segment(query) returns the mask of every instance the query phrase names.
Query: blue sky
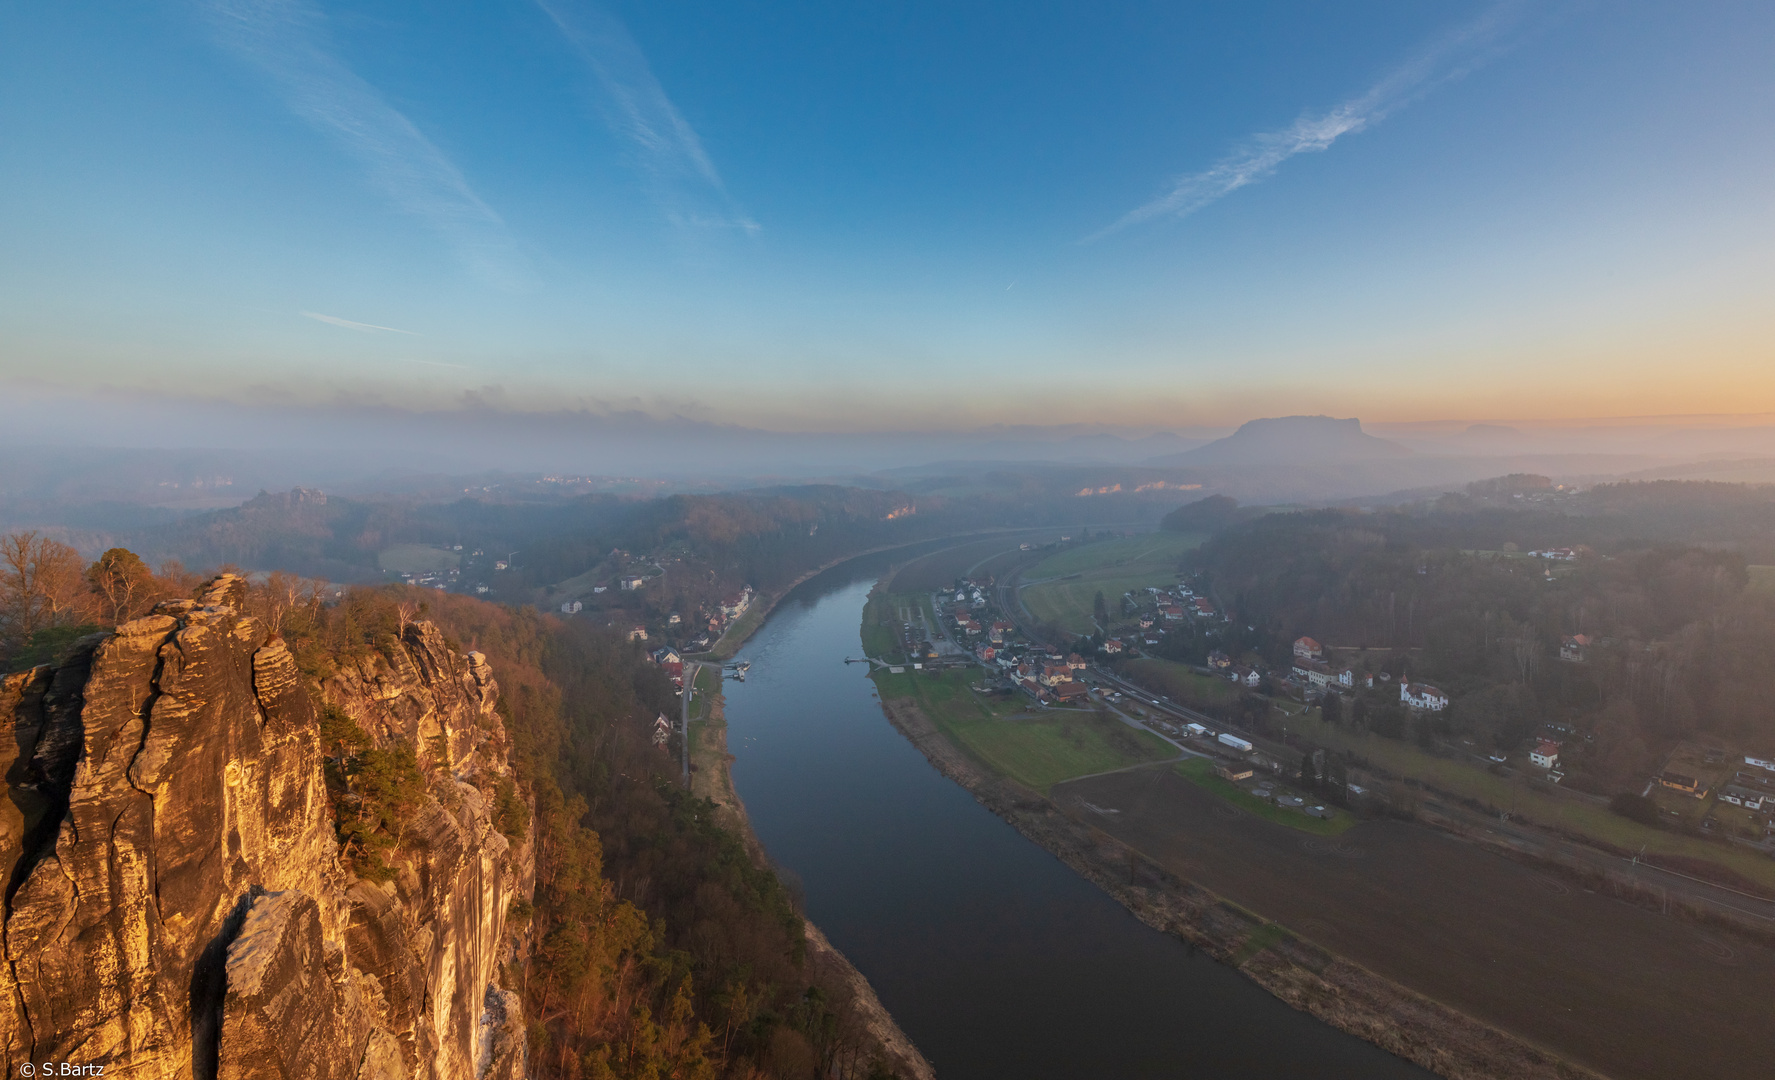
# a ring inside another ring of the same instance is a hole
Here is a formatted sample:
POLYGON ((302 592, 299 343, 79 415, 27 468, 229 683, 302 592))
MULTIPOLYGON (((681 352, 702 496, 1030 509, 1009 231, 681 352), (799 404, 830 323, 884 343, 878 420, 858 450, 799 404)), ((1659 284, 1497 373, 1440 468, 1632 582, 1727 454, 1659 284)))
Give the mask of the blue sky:
POLYGON ((472 401, 512 410, 627 410, 788 430, 960 428, 994 423, 1227 424, 1259 415, 1323 411, 1386 420, 1775 411, 1771 244, 1775 237, 1775 8, 1756 4, 1479 3, 839 4, 493 2, 443 5, 212 0, 182 3, 8 5, 0 25, 0 387, 157 394, 314 408, 337 402, 433 411, 472 401))

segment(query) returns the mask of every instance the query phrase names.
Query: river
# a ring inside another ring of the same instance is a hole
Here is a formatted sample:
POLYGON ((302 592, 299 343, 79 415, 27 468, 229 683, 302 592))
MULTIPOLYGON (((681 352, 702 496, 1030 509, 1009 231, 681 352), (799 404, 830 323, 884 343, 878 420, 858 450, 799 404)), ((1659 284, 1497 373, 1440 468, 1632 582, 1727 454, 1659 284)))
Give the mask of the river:
POLYGON ((866 597, 887 556, 852 561, 811 579, 789 594, 739 655, 753 664, 746 683, 726 683, 726 714, 734 782, 766 851, 804 892, 807 914, 854 963, 943 1080, 1118 1078, 1423 1078, 1432 1074, 1284 1005, 1244 976, 1138 921, 1124 907, 1005 823, 936 770, 887 722, 862 665, 845 665, 844 657, 860 655, 859 624, 866 597))

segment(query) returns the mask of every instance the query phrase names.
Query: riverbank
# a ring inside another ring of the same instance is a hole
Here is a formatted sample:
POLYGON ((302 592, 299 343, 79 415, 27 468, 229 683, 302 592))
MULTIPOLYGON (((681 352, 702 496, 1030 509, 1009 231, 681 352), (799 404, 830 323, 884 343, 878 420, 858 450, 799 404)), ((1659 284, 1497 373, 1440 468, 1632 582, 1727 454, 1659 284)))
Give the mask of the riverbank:
POLYGON ((706 655, 713 660, 723 662, 733 657, 745 643, 763 624, 779 602, 797 587, 819 574, 851 560, 904 547, 916 546, 929 541, 918 541, 911 544, 886 545, 838 557, 803 573, 782 589, 771 595, 768 601, 757 595, 745 614, 728 626, 706 655))
POLYGON ((990 771, 948 740, 912 700, 883 697, 882 707, 890 722, 939 770, 1024 835, 1113 896, 1147 925, 1175 936, 1238 970, 1291 1006, 1439 1074, 1460 1080, 1501 1077, 1574 1080, 1598 1075, 1566 1063, 1525 1042, 1431 1000, 1332 953, 1168 871, 1099 828, 1047 798, 990 771))
POLYGON ((1052 531, 1054 527, 1033 526, 987 529, 940 538, 884 545, 834 558, 800 575, 765 602, 758 596, 745 614, 733 622, 703 656, 716 661, 725 661, 732 658, 752 635, 761 627, 779 602, 796 588, 817 575, 850 561, 885 552, 951 541, 963 542, 999 535, 1011 536, 1035 532, 1052 531))
MULTIPOLYGON (((803 918, 810 974, 821 986, 843 988, 841 999, 833 1003, 843 1023, 856 1024, 902 1080, 934 1080, 934 1070, 881 1003, 868 981, 812 922, 803 918)), ((750 824, 745 807, 733 784, 723 698, 718 688, 708 699, 708 716, 691 723, 691 792, 716 804, 719 823, 739 835, 757 866, 774 868, 750 824)))

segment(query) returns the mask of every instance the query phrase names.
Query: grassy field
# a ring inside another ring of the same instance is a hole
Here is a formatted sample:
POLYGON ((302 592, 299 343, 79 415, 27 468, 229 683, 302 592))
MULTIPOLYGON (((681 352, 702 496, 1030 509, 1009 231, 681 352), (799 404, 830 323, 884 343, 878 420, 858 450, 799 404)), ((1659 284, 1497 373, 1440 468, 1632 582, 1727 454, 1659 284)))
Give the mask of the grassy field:
POLYGON ((1229 680, 1202 675, 1177 662, 1153 658, 1142 658, 1126 662, 1120 669, 1125 676, 1180 703, 1198 708, 1207 708, 1229 704, 1238 699, 1241 689, 1229 680))
POLYGON ((935 676, 910 672, 898 675, 878 671, 874 677, 883 699, 913 699, 946 737, 994 770, 1042 793, 1063 780, 1171 757, 1176 751, 1154 735, 1132 729, 1112 718, 1086 711, 1029 709, 1027 698, 977 694, 967 687, 980 677, 978 671, 962 670, 935 676))
POLYGON ((1166 583, 1175 582, 1177 565, 1184 553, 1200 544, 1202 537, 1191 534, 1155 532, 1120 539, 1092 542, 1070 547, 1044 559, 1025 574, 1027 580, 1057 577, 1078 573, 1104 571, 1124 573, 1157 572, 1167 575, 1166 583))
POLYGON ((1637 850, 1643 845, 1649 853, 1697 858, 1722 865, 1766 886, 1775 887, 1775 862, 1755 853, 1639 824, 1586 800, 1548 791, 1519 777, 1498 776, 1478 764, 1436 757, 1413 744, 1321 722, 1316 711, 1289 719, 1289 730, 1321 746, 1350 752, 1389 773, 1418 780, 1437 790, 1478 801, 1540 825, 1555 828, 1626 850, 1637 850))
POLYGON ((378 553, 378 564, 381 570, 410 573, 441 571, 458 567, 461 562, 460 554, 453 551, 421 544, 401 544, 388 547, 378 553))
POLYGON ((896 627, 894 622, 895 608, 893 601, 887 593, 879 591, 871 594, 865 606, 860 631, 861 643, 865 655, 884 659, 898 655, 896 627))
POLYGON ((890 590, 896 592, 924 592, 951 586, 956 578, 963 576, 976 565, 1004 553, 1017 551, 1021 534, 981 539, 938 551, 909 562, 899 569, 889 584, 890 590))
POLYGON ((1038 620, 1057 623, 1072 633, 1089 634, 1096 628, 1092 618, 1095 594, 1102 592, 1112 615, 1121 612, 1120 598, 1124 592, 1177 583, 1177 565, 1183 554, 1200 543, 1200 536, 1171 533, 1153 533, 1128 538, 1084 544, 1051 555, 1024 573, 1024 580, 1066 577, 1071 579, 1028 586, 1021 594, 1025 605, 1038 620))
POLYGON ((1760 592, 1775 592, 1775 566, 1752 565, 1747 567, 1749 574, 1749 590, 1760 592))
POLYGON ((703 763, 698 754, 706 756, 709 752, 706 736, 713 697, 719 690, 719 674, 717 669, 699 668, 693 685, 695 691, 690 709, 690 718, 687 727, 688 751, 693 762, 700 768, 703 763))
POLYGON ((1311 817, 1297 810, 1277 806, 1243 790, 1213 772, 1214 766, 1208 759, 1197 757, 1181 762, 1175 767, 1179 775, 1236 807, 1266 820, 1312 834, 1327 836, 1339 835, 1358 823, 1354 816, 1340 809, 1329 820, 1311 817))
POLYGON ((1101 591, 1113 621, 1119 621, 1122 594, 1126 591, 1137 591, 1154 584, 1175 584, 1175 573, 1161 581, 1153 575, 1134 574, 1116 577, 1100 577, 1091 573, 1079 579, 1031 586, 1023 590, 1022 598, 1031 615, 1045 623, 1057 623, 1071 633, 1089 637, 1097 628, 1093 616, 1095 595, 1101 591))

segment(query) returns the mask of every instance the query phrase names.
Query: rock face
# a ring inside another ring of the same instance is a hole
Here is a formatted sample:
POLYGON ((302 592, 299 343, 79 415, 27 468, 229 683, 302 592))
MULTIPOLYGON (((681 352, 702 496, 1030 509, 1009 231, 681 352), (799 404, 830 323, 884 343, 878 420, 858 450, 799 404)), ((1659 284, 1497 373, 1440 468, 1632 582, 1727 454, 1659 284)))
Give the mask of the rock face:
POLYGON ((12 1065, 58 1061, 104 1066, 107 1077, 504 1080, 525 1072, 519 999, 506 991, 520 944, 505 925, 510 904, 530 894, 533 864, 527 842, 514 844, 495 827, 492 792, 512 776, 493 674, 479 654, 457 655, 430 624, 414 624, 394 643, 313 686, 284 645, 242 610, 243 581, 224 575, 197 600, 163 604, 152 614, 82 643, 67 663, 0 679, 0 756, 8 796, 0 805, 0 857, 5 858, 4 967, 0 967, 0 1044, 12 1065), (405 827, 387 884, 359 880, 341 857, 325 780, 319 700, 346 711, 381 747, 447 748, 447 767, 433 771, 427 800, 405 827))

